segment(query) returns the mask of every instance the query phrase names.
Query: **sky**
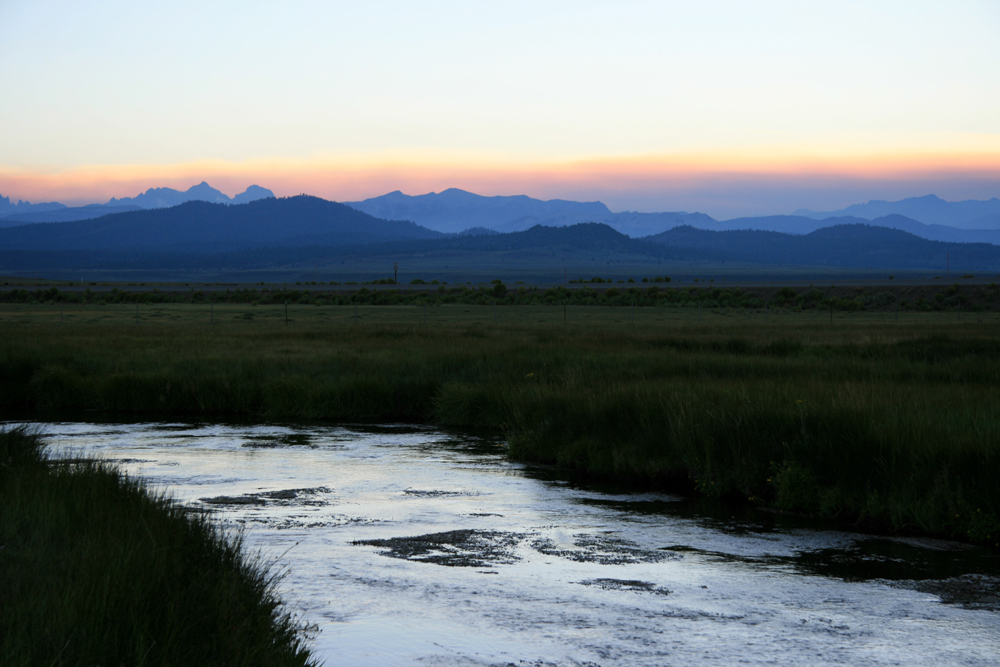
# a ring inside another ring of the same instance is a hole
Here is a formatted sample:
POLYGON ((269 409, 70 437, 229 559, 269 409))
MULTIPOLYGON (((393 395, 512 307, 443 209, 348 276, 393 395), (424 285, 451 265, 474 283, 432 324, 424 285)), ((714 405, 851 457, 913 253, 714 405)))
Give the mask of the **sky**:
POLYGON ((231 195, 257 183, 281 196, 306 193, 345 202, 400 190, 412 195, 458 187, 480 193, 604 201, 614 210, 689 210, 721 217, 784 213, 800 208, 831 210, 871 199, 896 199, 933 193, 950 200, 1000 197, 1000 1, 785 1, 616 2, 388 2, 80 2, 0 0, 0 194, 30 201, 102 202, 162 185, 184 189, 203 180, 231 195))

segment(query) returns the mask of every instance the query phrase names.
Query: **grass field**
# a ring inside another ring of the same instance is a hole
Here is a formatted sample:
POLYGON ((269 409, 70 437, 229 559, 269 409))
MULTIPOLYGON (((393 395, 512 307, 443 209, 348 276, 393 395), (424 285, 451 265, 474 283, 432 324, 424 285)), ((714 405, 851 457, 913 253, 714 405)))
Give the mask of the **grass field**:
POLYGON ((0 623, 0 663, 9 667, 44 665, 254 665, 269 666, 314 664, 304 646, 302 630, 273 594, 274 575, 267 566, 244 552, 238 538, 224 535, 203 517, 189 515, 179 506, 107 466, 92 461, 57 465, 45 458, 41 438, 22 430, 0 432, 0 623))
POLYGON ((78 409, 145 418, 171 417, 417 421, 456 426, 505 429, 513 457, 557 464, 593 476, 702 494, 857 523, 874 529, 953 536, 995 546, 1000 540, 1000 415, 1000 315, 993 311, 844 311, 676 307, 584 306, 290 306, 286 325, 284 305, 220 304, 139 304, 123 305, 0 304, 0 401, 19 415, 59 415, 78 409))

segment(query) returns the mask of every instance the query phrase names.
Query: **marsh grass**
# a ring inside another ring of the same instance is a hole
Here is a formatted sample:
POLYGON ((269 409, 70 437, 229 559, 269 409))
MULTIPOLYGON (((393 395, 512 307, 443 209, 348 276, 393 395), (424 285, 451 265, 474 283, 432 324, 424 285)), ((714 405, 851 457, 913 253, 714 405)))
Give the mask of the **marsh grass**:
POLYGON ((0 664, 7 666, 54 665, 312 665, 298 622, 282 608, 274 594, 275 574, 261 559, 248 556, 239 537, 225 535, 202 516, 185 513, 179 505, 105 464, 94 461, 60 465, 45 458, 38 435, 19 429, 0 432, 0 664))
POLYGON ((285 326, 281 308, 258 306, 251 321, 238 316, 247 305, 216 305, 214 327, 198 305, 159 306, 173 317, 149 321, 85 320, 104 305, 67 313, 64 327, 45 319, 40 308, 0 306, 0 401, 23 414, 56 414, 82 409, 155 417, 180 416, 357 421, 414 421, 505 430, 513 457, 556 464, 598 477, 693 492, 862 524, 873 529, 946 535, 997 545, 1000 532, 1000 416, 1000 321, 943 319, 946 313, 839 312, 832 325, 827 314, 810 311, 763 314, 737 310, 636 308, 634 322, 627 308, 570 306, 564 324, 562 307, 506 306, 496 318, 490 306, 384 307, 351 307, 296 307, 285 326))

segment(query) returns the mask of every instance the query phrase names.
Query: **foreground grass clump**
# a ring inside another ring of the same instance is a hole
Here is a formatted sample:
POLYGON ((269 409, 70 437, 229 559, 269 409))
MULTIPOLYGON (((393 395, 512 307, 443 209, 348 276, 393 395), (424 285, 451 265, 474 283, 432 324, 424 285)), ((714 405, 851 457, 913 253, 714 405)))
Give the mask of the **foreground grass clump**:
POLYGON ((505 429, 515 458, 556 464, 591 476, 696 493, 855 523, 873 529, 950 536, 997 546, 1000 534, 1000 328, 997 321, 936 314, 857 313, 833 318, 827 313, 784 313, 580 307, 434 307, 312 308, 284 323, 284 309, 261 310, 215 307, 215 326, 193 305, 155 309, 139 324, 122 320, 130 311, 46 322, 29 306, 0 311, 0 402, 22 415, 61 415, 78 409, 156 418, 178 416, 433 422, 451 426, 505 429))
POLYGON ((311 665, 298 624, 281 609, 273 593, 275 578, 261 562, 246 557, 238 540, 227 538, 203 518, 186 515, 180 507, 106 465, 90 462, 56 465, 45 458, 39 436, 22 430, 0 431, 0 665, 26 665, 311 665))

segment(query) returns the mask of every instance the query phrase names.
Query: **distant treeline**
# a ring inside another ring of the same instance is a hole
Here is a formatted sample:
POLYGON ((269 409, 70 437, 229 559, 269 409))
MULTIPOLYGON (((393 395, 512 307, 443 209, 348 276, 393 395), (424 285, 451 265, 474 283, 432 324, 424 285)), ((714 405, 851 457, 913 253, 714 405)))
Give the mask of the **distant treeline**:
POLYGON ((436 305, 541 305, 732 308, 747 309, 775 308, 796 311, 822 309, 847 311, 896 310, 921 311, 966 310, 977 312, 1000 309, 1000 287, 995 282, 988 285, 908 286, 881 288, 842 287, 760 288, 630 286, 599 288, 584 287, 571 289, 561 286, 546 289, 522 286, 508 287, 498 280, 488 285, 464 286, 437 285, 436 289, 372 289, 361 287, 353 291, 313 290, 263 287, 211 290, 166 291, 156 288, 146 291, 108 290, 61 291, 56 287, 31 291, 20 288, 0 292, 0 303, 44 304, 199 303, 220 303, 262 305, 291 304, 325 306, 363 305, 368 306, 436 305))

